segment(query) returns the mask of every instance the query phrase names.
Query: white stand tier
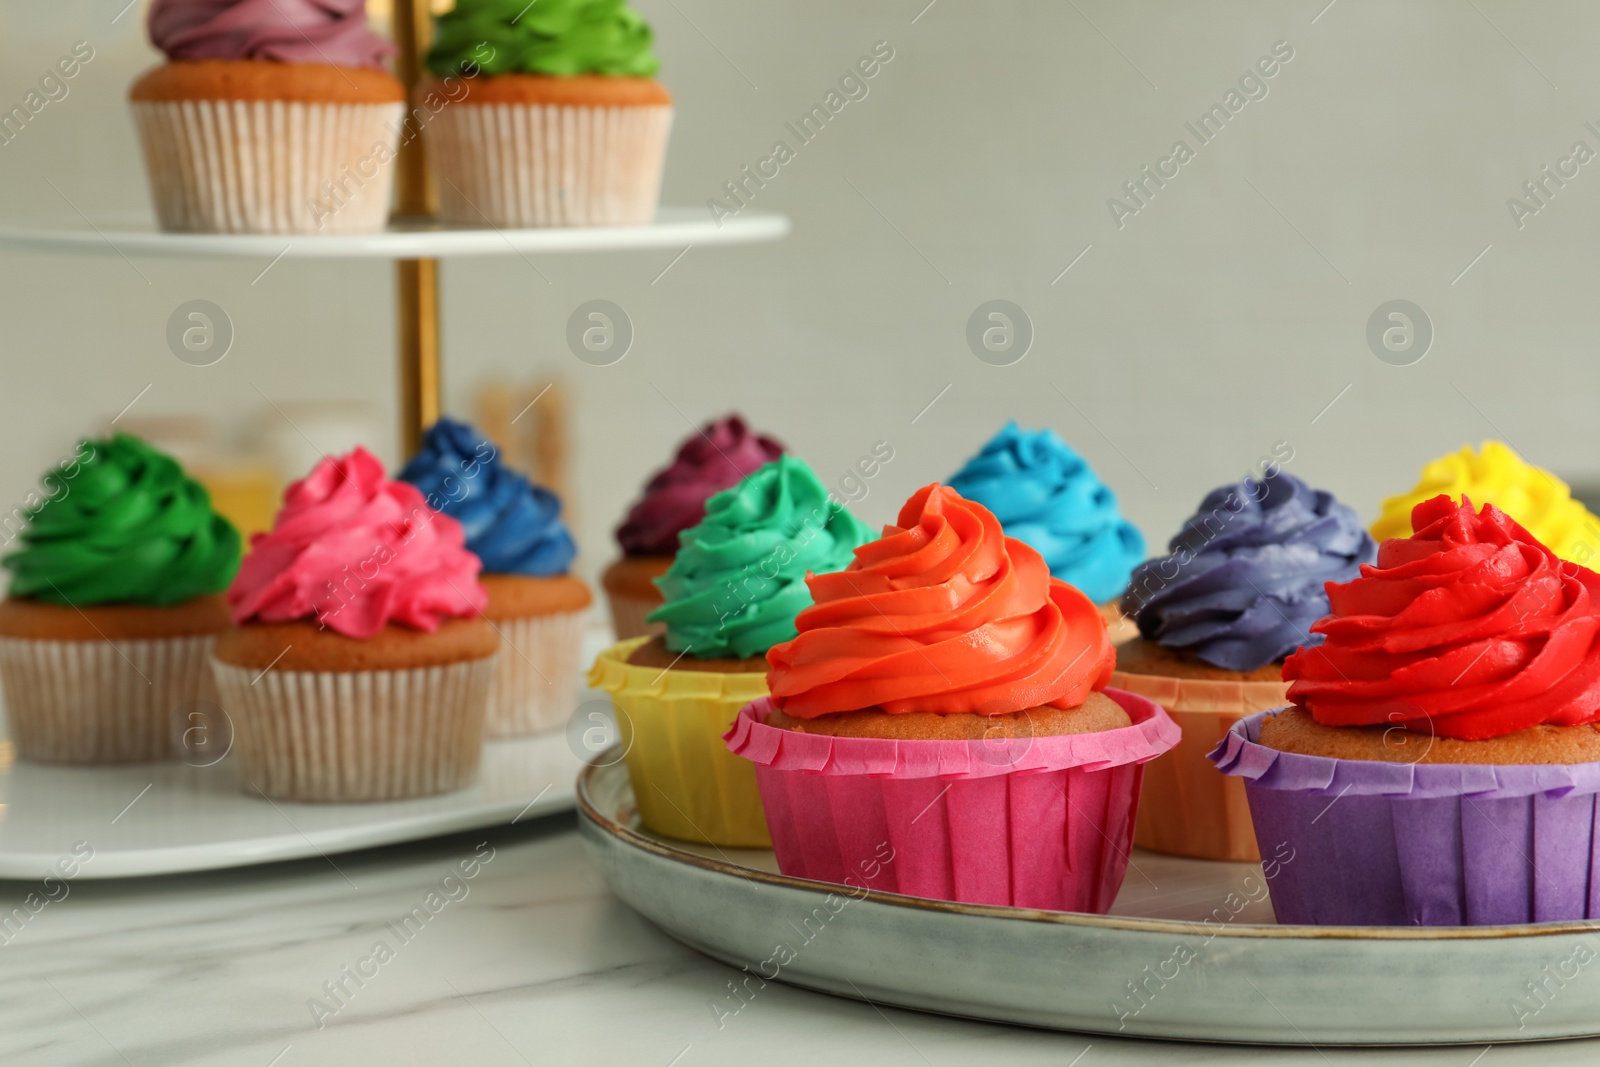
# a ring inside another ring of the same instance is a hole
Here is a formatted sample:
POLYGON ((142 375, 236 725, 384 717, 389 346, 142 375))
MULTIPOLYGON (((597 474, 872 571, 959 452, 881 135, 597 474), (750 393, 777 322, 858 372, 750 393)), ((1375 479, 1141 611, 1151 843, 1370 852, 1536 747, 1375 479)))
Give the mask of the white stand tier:
POLYGON ((233 235, 168 233, 158 230, 148 214, 113 215, 93 222, 81 216, 22 221, 0 221, 0 248, 87 254, 114 254, 165 257, 236 257, 361 258, 391 260, 561 252, 598 251, 745 244, 781 239, 790 232, 789 218, 778 213, 747 211, 717 223, 703 208, 662 207, 654 223, 643 226, 519 229, 451 227, 432 220, 398 220, 381 233, 350 235, 233 235))

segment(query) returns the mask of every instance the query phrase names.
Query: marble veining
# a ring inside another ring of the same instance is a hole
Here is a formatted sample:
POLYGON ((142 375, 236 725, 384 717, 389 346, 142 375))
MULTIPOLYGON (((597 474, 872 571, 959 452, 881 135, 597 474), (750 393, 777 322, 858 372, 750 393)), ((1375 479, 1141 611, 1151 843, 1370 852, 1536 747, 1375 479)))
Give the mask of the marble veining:
MULTIPOLYGON (((735 973, 669 938, 610 895, 582 852, 569 815, 519 825, 335 857, 208 873, 115 881, 79 881, 0 950, 0 1063, 110 1067, 205 1064, 282 1067, 316 1064, 633 1064, 686 1067, 702 1064, 870 1064, 932 1067, 983 1062, 1093 1067, 1141 1064, 1469 1067, 1482 1048, 1414 1050, 1287 1050, 1151 1043, 1019 1029, 902 1011, 771 984, 719 1029, 713 1010, 735 973), (467 887, 400 944, 393 926, 482 844, 494 852, 467 887), (386 937, 394 955, 359 986, 347 978, 342 1006, 319 1021, 307 1001, 333 1004, 323 986, 386 937)), ((1492 1048, 1478 1066, 1590 1064, 1600 1053, 1599 1041, 1492 1048)), ((0 882, 0 906, 14 907, 32 887, 26 882, 0 882)))

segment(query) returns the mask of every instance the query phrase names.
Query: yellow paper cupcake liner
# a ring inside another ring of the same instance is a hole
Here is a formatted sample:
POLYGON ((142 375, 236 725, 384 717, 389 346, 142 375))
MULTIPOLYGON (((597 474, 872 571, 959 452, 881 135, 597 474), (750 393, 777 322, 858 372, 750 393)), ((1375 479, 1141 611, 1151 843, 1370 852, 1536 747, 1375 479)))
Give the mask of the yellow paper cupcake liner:
POLYGON ((617 643, 599 655, 588 676, 589 686, 609 693, 617 712, 620 737, 641 821, 653 832, 678 839, 731 847, 770 848, 771 844, 757 786, 754 763, 730 753, 721 738, 744 705, 768 695, 765 674, 708 672, 678 667, 667 669, 629 665, 628 656, 650 638, 638 638, 617 643))

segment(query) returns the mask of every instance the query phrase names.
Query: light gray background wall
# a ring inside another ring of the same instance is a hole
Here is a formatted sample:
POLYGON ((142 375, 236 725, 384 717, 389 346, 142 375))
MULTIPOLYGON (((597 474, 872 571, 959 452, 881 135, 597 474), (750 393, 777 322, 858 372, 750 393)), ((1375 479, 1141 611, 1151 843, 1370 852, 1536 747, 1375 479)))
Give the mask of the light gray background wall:
MULTIPOLYGON (((700 205, 745 163, 752 163, 877 40, 891 42, 896 58, 756 201, 793 216, 795 234, 778 245, 692 252, 652 285, 673 251, 540 259, 546 282, 517 257, 446 263, 444 284, 446 375, 450 406, 462 411, 483 375, 563 376, 574 392, 583 561, 591 574, 610 557, 609 530, 645 476, 690 428, 684 421, 739 408, 834 478, 879 438, 897 449, 859 513, 878 524, 917 486, 946 476, 1007 418, 1054 427, 1089 457, 1154 543, 1163 542, 1208 487, 1239 476, 1280 438, 1296 449, 1290 470, 1333 490, 1370 518, 1383 494, 1408 488, 1425 458, 1496 434, 1570 478, 1597 478, 1595 234, 1600 215, 1600 162, 1586 167, 1519 231, 1505 201, 1581 139, 1600 151, 1600 65, 1594 62, 1600 11, 1593 4, 1458 0, 1163 3, 1102 0, 894 0, 638 0, 657 30, 663 75, 679 104, 663 199, 700 205), (1105 201, 1172 142, 1280 39, 1294 47, 1294 60, 1122 230, 1105 201), (623 305, 638 329, 633 353, 612 368, 588 368, 565 351, 563 325, 575 305, 599 296, 623 305), (1000 296, 1026 308, 1038 334, 1031 354, 1011 368, 985 366, 966 348, 964 324, 976 304, 1000 296), (1421 304, 1438 332, 1427 358, 1408 368, 1380 363, 1363 339, 1370 312, 1394 297, 1421 304), (954 386, 913 426, 912 420, 948 383, 954 386)), ((391 272, 387 265, 283 262, 252 287, 262 263, 146 260, 2 253, 0 261, 0 498, 16 500, 79 433, 97 430, 149 382, 140 414, 204 411, 225 421, 255 415, 262 399, 364 398, 386 415, 395 403, 391 272), (211 369, 180 364, 164 347, 164 321, 177 304, 201 296, 225 306, 239 330, 234 353, 211 369)), ((113 22, 126 0, 0 0, 0 101, 12 102, 79 38, 99 53, 62 100, 0 152, 0 215, 70 214, 61 193, 95 219, 145 207, 146 191, 123 95, 130 80, 153 61, 136 10, 113 22)), ((395 459, 392 434, 373 443, 395 459)))

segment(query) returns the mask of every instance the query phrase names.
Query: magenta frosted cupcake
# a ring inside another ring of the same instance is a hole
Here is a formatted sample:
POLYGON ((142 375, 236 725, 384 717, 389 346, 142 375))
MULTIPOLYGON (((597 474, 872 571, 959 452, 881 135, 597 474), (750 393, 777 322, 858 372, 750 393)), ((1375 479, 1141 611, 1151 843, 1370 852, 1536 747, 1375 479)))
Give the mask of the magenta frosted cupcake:
POLYGON ((679 548, 679 534, 702 521, 706 500, 783 454, 787 449, 774 438, 753 432, 739 415, 733 414, 706 424, 681 444, 672 462, 652 476, 615 534, 623 556, 608 567, 602 578, 617 639, 656 635, 664 631, 663 624, 647 622, 647 616, 664 602, 654 580, 665 574, 679 548))
POLYGON ((168 59, 135 82, 129 93, 158 220, 165 231, 216 233, 337 233, 377 231, 387 224, 398 135, 405 108, 405 88, 383 67, 394 47, 367 28, 364 0, 153 0, 148 17, 149 39, 168 59))

